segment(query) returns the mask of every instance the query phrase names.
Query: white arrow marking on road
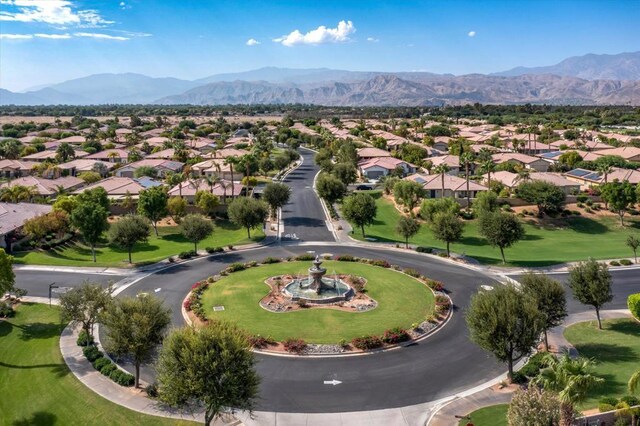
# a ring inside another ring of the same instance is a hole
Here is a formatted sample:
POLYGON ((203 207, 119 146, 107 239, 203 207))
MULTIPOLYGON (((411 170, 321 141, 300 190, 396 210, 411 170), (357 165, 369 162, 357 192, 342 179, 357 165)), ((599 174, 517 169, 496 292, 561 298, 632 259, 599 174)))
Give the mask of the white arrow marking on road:
POLYGON ((157 288, 153 291, 156 293, 160 292, 161 290, 161 288, 157 288))
POLYGON ((341 381, 334 379, 330 381, 326 381, 325 379, 324 384, 327 385, 332 385, 334 386, 342 383, 341 381))

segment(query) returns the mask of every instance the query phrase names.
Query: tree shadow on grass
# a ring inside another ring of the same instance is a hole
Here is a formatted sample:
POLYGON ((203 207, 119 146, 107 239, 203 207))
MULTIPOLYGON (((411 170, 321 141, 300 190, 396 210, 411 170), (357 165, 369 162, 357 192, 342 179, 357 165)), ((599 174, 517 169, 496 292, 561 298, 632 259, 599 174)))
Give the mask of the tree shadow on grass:
POLYGON ((58 378, 66 376, 70 371, 65 363, 58 363, 27 365, 20 365, 8 364, 0 361, 0 366, 11 369, 33 369, 50 368, 50 373, 54 374, 58 378))
POLYGON ((62 331, 62 325, 58 324, 46 323, 42 323, 34 322, 36 323, 31 323, 20 326, 13 324, 21 330, 20 339, 26 341, 34 339, 45 339, 55 337, 60 335, 62 331))
POLYGON ((572 218, 569 222, 569 228, 574 231, 579 233, 596 234, 603 234, 609 232, 610 230, 606 225, 599 221, 593 219, 581 217, 582 218, 572 218))
POLYGON ((606 324, 606 329, 615 332, 633 336, 640 339, 640 324, 631 320, 626 321, 617 321, 606 324))
POLYGON ((12 421, 12 426, 30 426, 34 425, 43 426, 48 426, 53 425, 57 423, 57 416, 51 413, 42 411, 39 411, 32 414, 29 418, 25 418, 18 420, 12 421))
POLYGON ((592 358, 601 363, 612 363, 621 362, 640 361, 637 354, 632 349, 627 346, 623 346, 615 344, 597 343, 585 343, 581 344, 576 344, 575 347, 580 355, 587 358, 592 358))

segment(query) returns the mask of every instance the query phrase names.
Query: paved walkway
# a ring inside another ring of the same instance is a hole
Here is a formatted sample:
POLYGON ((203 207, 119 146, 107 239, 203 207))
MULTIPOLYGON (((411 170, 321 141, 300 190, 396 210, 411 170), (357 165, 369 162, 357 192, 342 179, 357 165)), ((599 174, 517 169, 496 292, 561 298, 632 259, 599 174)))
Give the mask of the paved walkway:
MULTIPOLYGON (((72 328, 68 326, 64 330, 60 338, 60 351, 66 363, 74 375, 87 387, 102 397, 114 403, 138 412, 149 415, 202 422, 205 420, 202 412, 197 412, 192 415, 179 413, 161 405, 145 396, 140 390, 120 386, 101 374, 93 368, 91 364, 84 356, 81 347, 76 345, 77 335, 72 328)), ((243 422, 232 417, 216 420, 214 424, 220 426, 230 426, 241 425, 243 422)))

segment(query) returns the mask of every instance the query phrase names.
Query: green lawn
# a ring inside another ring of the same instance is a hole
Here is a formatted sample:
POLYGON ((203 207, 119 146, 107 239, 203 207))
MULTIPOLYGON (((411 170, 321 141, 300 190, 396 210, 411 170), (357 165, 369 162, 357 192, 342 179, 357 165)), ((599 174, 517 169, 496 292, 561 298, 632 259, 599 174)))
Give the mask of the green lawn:
POLYGON ((58 308, 44 305, 26 304, 20 306, 15 317, 0 322, 0 405, 0 425, 147 425, 194 424, 186 421, 180 422, 162 418, 143 415, 107 401, 85 387, 68 369, 59 351, 59 336, 63 328, 59 321, 58 308))
MULTIPOLYGON (((573 261, 586 260, 589 256, 600 259, 619 258, 633 258, 633 253, 625 244, 627 236, 632 233, 639 234, 640 222, 626 217, 627 226, 623 229, 616 218, 609 217, 596 220, 580 217, 573 217, 566 220, 566 226, 559 228, 547 228, 525 223, 526 238, 505 251, 507 262, 515 266, 544 266, 573 261)), ((500 249, 491 247, 479 233, 477 221, 466 221, 462 242, 450 245, 452 251, 470 256, 485 264, 501 264, 500 249)), ((373 225, 365 228, 366 236, 381 242, 405 242, 395 231, 395 226, 400 215, 391 202, 379 197, 376 201, 378 208, 377 218, 373 225)), ((410 239, 411 244, 444 249, 446 245, 434 239, 427 225, 423 223, 421 230, 414 238, 410 239)), ((363 240, 360 230, 356 229, 352 237, 363 240)))
POLYGON ((474 426, 507 426, 507 419, 506 417, 508 408, 508 404, 500 404, 482 408, 470 413, 471 420, 461 419, 458 424, 460 426, 464 426, 472 422, 474 426))
MULTIPOLYGON (((127 251, 104 243, 96 249, 97 263, 92 263, 91 249, 80 242, 75 242, 46 251, 40 251, 18 252, 14 253, 15 263, 65 266, 111 266, 128 267, 127 251)), ((158 227, 159 237, 155 236, 153 230, 147 243, 138 244, 133 250, 132 259, 135 264, 146 264, 156 262, 183 251, 192 250, 194 246, 181 235, 178 227, 158 227)), ((262 229, 254 229, 251 233, 251 240, 248 239, 246 229, 237 227, 229 222, 217 221, 215 225, 215 229, 212 235, 198 244, 199 249, 218 246, 225 247, 230 244, 235 246, 263 239, 264 235, 262 229)))
POLYGON ((265 310, 259 306, 259 301, 268 294, 269 288, 264 282, 268 277, 285 274, 304 274, 309 266, 309 262, 290 262, 262 266, 231 274, 212 285, 203 295, 203 303, 210 318, 220 318, 235 322, 250 333, 270 336, 277 340, 298 337, 314 343, 336 343, 343 339, 349 340, 364 335, 381 334, 387 329, 398 326, 408 328, 414 323, 422 321, 435 310, 433 293, 424 285, 415 279, 395 271, 358 263, 326 261, 323 265, 329 273, 354 274, 368 279, 367 294, 378 302, 378 307, 370 311, 359 313, 317 308, 284 313, 275 313, 265 310), (225 311, 213 312, 213 306, 224 305, 225 311))
POLYGON ((581 356, 595 360, 597 364, 594 368, 594 373, 605 379, 605 383, 590 393, 589 397, 581 407, 586 408, 592 408, 596 406, 601 398, 605 396, 618 398, 628 394, 627 383, 632 374, 640 368, 640 323, 632 319, 616 319, 603 321, 603 330, 598 330, 595 321, 584 322, 570 326, 565 330, 564 335, 576 348, 581 356))

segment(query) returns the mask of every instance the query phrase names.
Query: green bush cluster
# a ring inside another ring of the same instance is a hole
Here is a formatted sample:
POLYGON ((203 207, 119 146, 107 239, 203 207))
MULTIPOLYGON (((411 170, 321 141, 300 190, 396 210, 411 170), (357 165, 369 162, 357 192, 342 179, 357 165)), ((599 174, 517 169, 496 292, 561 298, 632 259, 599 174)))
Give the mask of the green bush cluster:
POLYGON ((194 251, 196 250, 191 250, 187 251, 184 251, 178 254, 178 257, 183 260, 192 258, 197 256, 197 253, 194 251))
POLYGON ((640 320, 640 293, 635 293, 637 294, 633 294, 628 297, 628 307, 632 314, 636 319, 640 320))
POLYGON ((273 257, 268 257, 264 259, 263 259, 261 263, 264 264, 269 264, 280 263, 281 261, 281 259, 273 257))
POLYGON ((351 345, 360 350, 369 350, 382 347, 383 346, 383 342, 381 338, 377 336, 364 336, 355 338, 351 341, 351 345))
POLYGON ((222 247, 206 247, 205 249, 207 253, 211 254, 224 252, 224 248, 222 247))
POLYGON ((288 339, 284 341, 283 342, 284 347, 287 352, 299 354, 303 352, 306 348, 307 347, 307 343, 302 339, 288 339))
POLYGON ((90 345, 93 345, 94 341, 92 336, 90 336, 84 329, 80 331, 76 342, 78 346, 82 346, 82 347, 90 345))
POLYGON ((433 252, 433 248, 429 247, 428 247, 419 246, 415 248, 416 251, 420 253, 427 253, 429 254, 433 252))
POLYGON ((92 363, 99 358, 103 357, 103 353, 94 345, 88 345, 90 346, 86 346, 83 350, 83 353, 87 360, 92 363))
POLYGON ((133 386, 135 380, 134 376, 119 369, 115 369, 109 374, 109 378, 116 383, 122 386, 128 387, 133 386))
POLYGON ((523 384, 528 382, 531 378, 535 377, 539 374, 540 370, 546 366, 545 358, 547 354, 543 352, 539 352, 530 357, 526 364, 519 370, 515 372, 512 379, 514 383, 523 384))
POLYGON ((13 317, 15 313, 13 308, 10 303, 2 301, 0 301, 0 318, 8 318, 13 317))
POLYGON ((227 272, 230 273, 241 271, 245 270, 246 268, 245 264, 238 262, 237 262, 228 266, 226 269, 227 272))

